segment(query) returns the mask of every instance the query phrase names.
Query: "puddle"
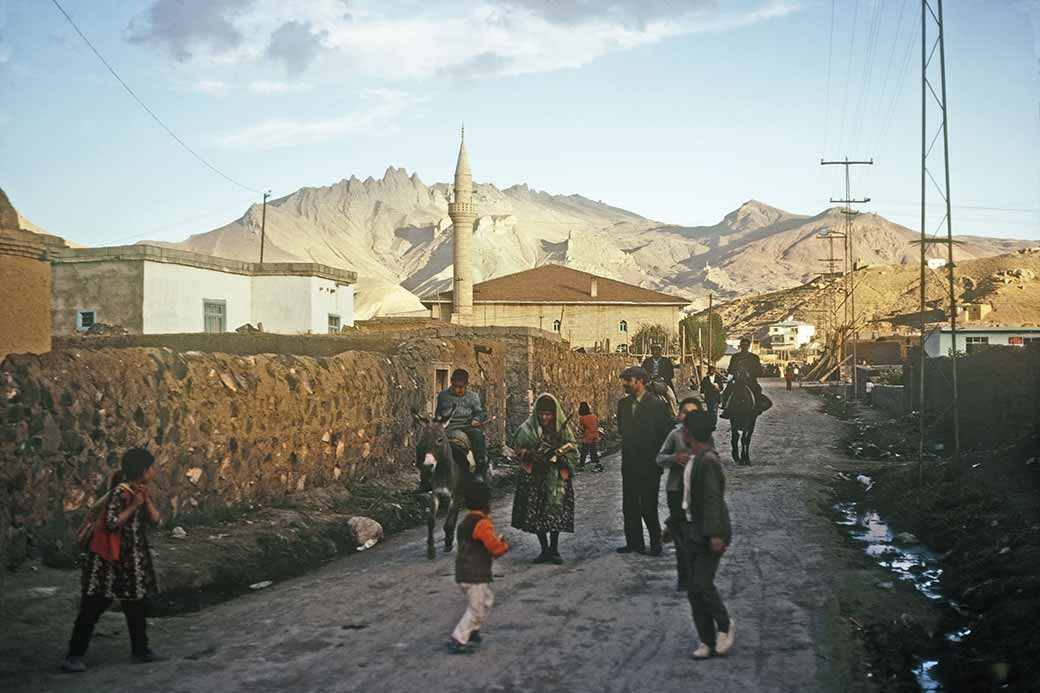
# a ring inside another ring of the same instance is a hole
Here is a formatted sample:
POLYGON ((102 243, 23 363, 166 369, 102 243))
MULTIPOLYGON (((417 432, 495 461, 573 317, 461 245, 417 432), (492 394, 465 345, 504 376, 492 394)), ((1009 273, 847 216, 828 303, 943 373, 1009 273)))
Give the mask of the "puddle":
MULTIPOLYGON (((947 605, 959 611, 959 605, 942 593, 940 580, 943 573, 938 554, 920 542, 897 543, 897 535, 876 511, 867 509, 855 502, 843 502, 832 506, 839 516, 837 524, 845 528, 853 539, 863 544, 864 552, 901 581, 910 584, 927 599, 947 605)), ((939 692, 943 690, 937 672, 939 662, 935 660, 921 660, 914 669, 913 673, 922 691, 939 692)), ((970 628, 965 627, 944 635, 948 642, 959 642, 971 632, 970 628)))

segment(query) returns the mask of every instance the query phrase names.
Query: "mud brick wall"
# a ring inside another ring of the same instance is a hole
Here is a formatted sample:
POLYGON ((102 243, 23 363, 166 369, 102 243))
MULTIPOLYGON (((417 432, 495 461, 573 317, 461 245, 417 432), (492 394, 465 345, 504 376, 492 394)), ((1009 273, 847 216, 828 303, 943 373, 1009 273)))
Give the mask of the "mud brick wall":
POLYGON ((13 355, 0 366, 0 494, 0 566, 24 557, 27 547, 44 554, 66 548, 95 494, 118 467, 121 454, 131 446, 145 445, 155 454, 160 468, 157 497, 165 516, 254 503, 270 503, 313 487, 342 484, 414 463, 415 428, 410 411, 426 411, 434 396, 434 363, 467 368, 493 417, 490 437, 502 440, 505 428, 505 346, 494 341, 445 340, 408 341, 392 354, 352 351, 329 357, 265 354, 246 356, 146 348, 53 351, 43 356, 13 355))
MULTIPOLYGON (((987 449, 1010 444, 1040 429, 1040 348, 1032 346, 1028 348, 1012 347, 994 347, 957 359, 961 446, 968 449, 987 449)), ((949 407, 952 400, 952 364, 950 358, 933 358, 927 360, 925 383, 927 411, 932 414, 945 413, 939 425, 948 444, 952 444, 952 414, 949 407)), ((909 384, 912 388, 910 395, 915 407, 919 399, 919 381, 916 374, 918 363, 911 358, 909 384)))
POLYGON ((872 394, 874 406, 882 410, 891 416, 897 418, 903 417, 906 413, 905 401, 906 397, 904 386, 898 385, 876 385, 873 389, 872 394))

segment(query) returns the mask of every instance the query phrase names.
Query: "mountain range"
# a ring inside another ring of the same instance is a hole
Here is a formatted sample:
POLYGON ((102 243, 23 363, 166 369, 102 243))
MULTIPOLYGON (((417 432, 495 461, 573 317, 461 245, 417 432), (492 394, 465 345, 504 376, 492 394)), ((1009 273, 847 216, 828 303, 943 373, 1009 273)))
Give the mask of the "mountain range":
MULTIPOLYGON (((475 200, 480 214, 474 229, 475 273, 478 282, 552 262, 687 298, 695 305, 705 304, 708 293, 727 299, 801 285, 821 272, 827 249, 817 235, 828 230, 841 231, 845 219, 837 208, 814 215, 794 214, 751 199, 713 226, 691 227, 672 225, 577 195, 555 195, 530 189, 526 184, 501 189, 489 184, 476 184, 475 200)), ((419 297, 450 288, 452 272, 452 225, 447 213, 449 186, 443 183, 428 185, 403 169, 390 167, 381 179, 352 177, 324 187, 307 187, 267 203, 264 259, 271 261, 313 261, 357 271, 356 300, 357 318, 422 311, 419 297)), ((919 250, 911 243, 919 234, 873 213, 854 217, 855 257, 863 264, 903 264, 919 262, 919 250)), ((225 257, 255 260, 259 254, 261 207, 253 204, 238 220, 172 246, 225 257)), ((961 260, 1011 252, 1029 244, 1024 241, 962 236, 954 254, 961 260)))

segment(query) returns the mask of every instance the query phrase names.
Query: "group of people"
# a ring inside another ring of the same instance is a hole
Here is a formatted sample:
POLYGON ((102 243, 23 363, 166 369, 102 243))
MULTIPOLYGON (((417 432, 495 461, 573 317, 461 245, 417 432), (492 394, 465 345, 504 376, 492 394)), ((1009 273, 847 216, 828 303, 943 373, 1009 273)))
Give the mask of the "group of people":
MULTIPOLYGON (((712 439, 720 396, 709 371, 712 387, 700 386, 705 399, 684 398, 674 418, 667 404, 647 388, 654 377, 671 383, 672 369, 659 362, 653 376, 642 366, 628 368, 620 374, 626 396, 617 404, 617 421, 622 440, 622 508, 625 542, 616 552, 660 556, 665 537, 658 514, 660 476, 667 471, 668 536, 676 545, 678 588, 687 592, 700 643, 692 656, 702 658, 727 652, 733 641, 733 624, 713 583, 716 570, 732 536, 724 497, 724 473, 712 439)), ((161 519, 148 487, 156 473, 155 459, 146 449, 127 450, 106 494, 97 501, 84 538, 88 550, 82 566, 80 606, 62 668, 66 672, 86 671, 84 657, 99 618, 117 598, 121 601, 130 636, 132 660, 140 663, 165 660, 149 646, 144 601, 158 590, 147 531, 161 519)), ((599 422, 586 401, 579 406, 579 441, 558 399, 548 392, 537 397, 532 412, 514 436, 513 446, 518 465, 511 526, 537 536, 541 549, 534 562, 560 564, 559 534, 574 532, 575 511, 574 474, 589 458, 594 471, 603 471, 598 452, 599 422)), ((449 435, 465 436, 476 464, 464 494, 469 513, 457 527, 456 580, 467 594, 468 607, 451 636, 450 646, 457 653, 469 653, 493 604, 491 561, 510 550, 504 539, 496 534, 489 518, 491 493, 479 472, 487 466, 484 426, 489 419, 478 395, 468 389, 468 373, 459 369, 437 399, 437 415, 445 419, 449 435)))
MULTIPOLYGON (((666 403, 647 388, 653 377, 642 365, 625 369, 620 375, 626 396, 617 403, 617 421, 622 443, 622 507, 625 543, 616 549, 619 554, 661 555, 666 538, 675 543, 679 590, 686 591, 700 642, 691 655, 698 659, 725 654, 732 646, 736 628, 713 582, 719 563, 733 537, 724 494, 725 480, 721 461, 714 449, 713 437, 717 416, 701 398, 688 397, 680 403, 675 417, 666 403), (662 529, 658 509, 660 479, 665 471, 668 506, 667 533, 662 529)), ((575 500, 573 481, 579 447, 558 400, 551 393, 538 396, 530 417, 515 434, 514 449, 519 464, 512 513, 512 527, 537 536, 541 550, 533 562, 563 564, 558 542, 561 533, 573 533, 575 500)), ((490 494, 486 485, 475 480, 466 485, 465 500, 471 514, 458 530, 459 552, 456 559, 456 580, 467 596, 467 608, 450 637, 451 652, 467 655, 481 639, 480 628, 487 618, 494 600, 490 587, 492 561, 510 550, 504 539, 495 533, 489 517, 490 494)), ((582 456, 595 441, 591 434, 594 416, 584 401, 581 406, 582 456)))

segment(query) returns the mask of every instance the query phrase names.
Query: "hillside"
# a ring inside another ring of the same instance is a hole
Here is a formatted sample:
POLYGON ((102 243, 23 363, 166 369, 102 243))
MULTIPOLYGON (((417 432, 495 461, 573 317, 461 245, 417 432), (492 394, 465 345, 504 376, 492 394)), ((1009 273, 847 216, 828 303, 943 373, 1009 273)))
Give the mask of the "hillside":
MULTIPOLYGON (((1040 246, 1002 255, 958 262, 955 273, 958 303, 990 303, 993 309, 987 318, 971 325, 1040 325, 1040 246)), ((753 334, 760 338, 766 335, 769 324, 791 317, 825 327, 830 323, 831 305, 840 305, 839 286, 818 277, 803 285, 789 289, 755 295, 719 304, 716 309, 731 334, 753 334)), ((867 267, 856 272, 856 305, 864 336, 915 330, 919 319, 919 265, 867 267)), ((948 310, 947 269, 928 270, 926 293, 928 311, 948 310)), ((929 320, 941 314, 936 312, 929 315, 929 320)))
MULTIPOLYGON (((751 200, 711 227, 670 226, 579 195, 554 195, 517 185, 501 190, 490 184, 476 184, 476 202, 481 214, 475 227, 475 277, 480 281, 553 262, 704 303, 709 292, 726 298, 798 286, 819 272, 824 243, 815 237, 823 230, 840 228, 843 220, 837 209, 810 216, 794 214, 751 200)), ((391 166, 381 179, 352 177, 326 187, 306 188, 268 203, 265 257, 273 261, 311 260, 358 271, 357 306, 359 318, 422 310, 417 297, 450 288, 452 224, 447 214, 449 188, 446 184, 425 185, 415 174, 391 166)), ((915 233, 876 215, 864 214, 856 219, 857 255, 864 262, 885 264, 916 261, 915 233)), ((236 221, 176 245, 187 249, 238 259, 255 259, 258 255, 261 206, 253 205, 236 221)), ((1021 242, 982 238, 964 238, 957 257, 966 259, 998 254, 1025 245, 1021 242)))

